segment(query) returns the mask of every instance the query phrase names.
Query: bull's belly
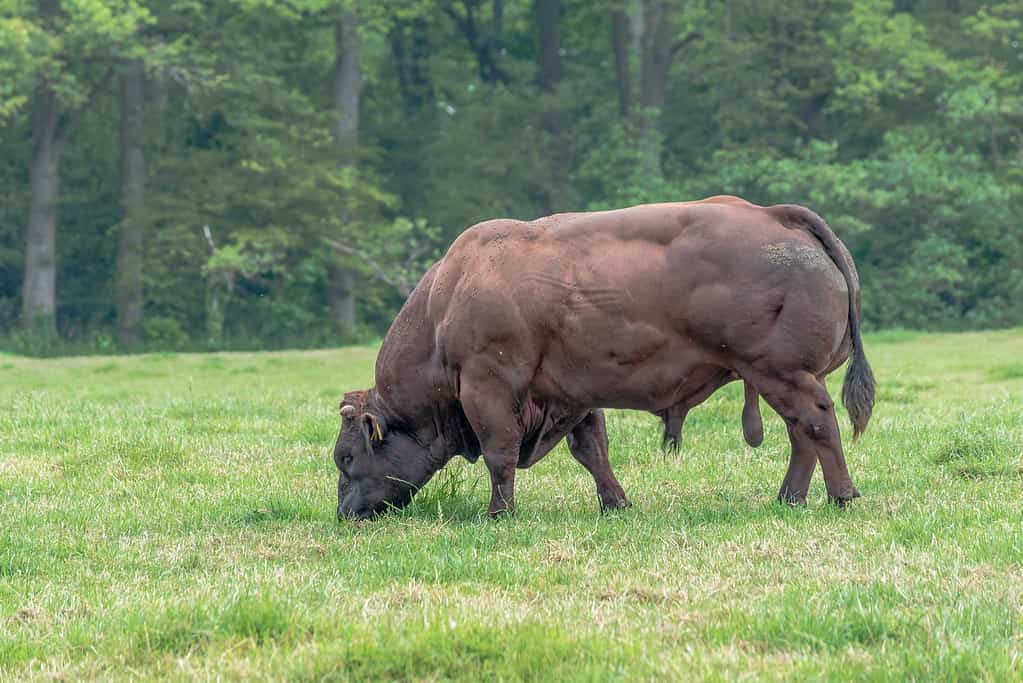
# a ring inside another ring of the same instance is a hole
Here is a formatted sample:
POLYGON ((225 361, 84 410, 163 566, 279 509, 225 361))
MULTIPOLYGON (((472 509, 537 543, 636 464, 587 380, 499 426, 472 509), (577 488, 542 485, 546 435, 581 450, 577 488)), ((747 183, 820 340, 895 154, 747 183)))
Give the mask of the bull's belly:
POLYGON ((698 349, 681 347, 677 342, 670 342, 645 354, 625 353, 625 347, 606 340, 598 344, 591 343, 580 349, 565 344, 548 351, 535 377, 531 393, 539 400, 553 400, 575 409, 586 409, 598 407, 655 411, 662 410, 700 392, 711 381, 721 373, 723 367, 698 349))

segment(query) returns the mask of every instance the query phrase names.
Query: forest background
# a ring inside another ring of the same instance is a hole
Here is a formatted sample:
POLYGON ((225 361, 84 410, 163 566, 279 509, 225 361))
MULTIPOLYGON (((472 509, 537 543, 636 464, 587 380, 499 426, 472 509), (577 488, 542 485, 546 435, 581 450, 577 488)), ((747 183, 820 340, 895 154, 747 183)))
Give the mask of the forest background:
POLYGON ((379 338, 422 272, 462 230, 480 220, 737 194, 757 203, 801 203, 823 214, 854 254, 862 279, 867 327, 949 330, 1020 325, 1023 320, 1023 2, 964 0, 272 0, 0 0, 0 349, 37 355, 135 350, 240 349, 330 346, 379 338))

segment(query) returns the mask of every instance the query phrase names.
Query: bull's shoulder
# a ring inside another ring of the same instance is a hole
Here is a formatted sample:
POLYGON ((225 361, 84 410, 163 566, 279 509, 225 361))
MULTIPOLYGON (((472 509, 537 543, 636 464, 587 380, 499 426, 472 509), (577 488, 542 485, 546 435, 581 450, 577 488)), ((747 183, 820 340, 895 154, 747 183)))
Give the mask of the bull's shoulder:
POLYGON ((739 206, 751 208, 763 208, 740 197, 732 195, 716 195, 700 200, 686 203, 688 204, 723 204, 739 206))
POLYGON ((501 218, 486 221, 475 224, 466 229, 457 237, 449 248, 448 255, 452 255, 497 241, 521 237, 524 228, 528 226, 526 222, 514 219, 501 218))

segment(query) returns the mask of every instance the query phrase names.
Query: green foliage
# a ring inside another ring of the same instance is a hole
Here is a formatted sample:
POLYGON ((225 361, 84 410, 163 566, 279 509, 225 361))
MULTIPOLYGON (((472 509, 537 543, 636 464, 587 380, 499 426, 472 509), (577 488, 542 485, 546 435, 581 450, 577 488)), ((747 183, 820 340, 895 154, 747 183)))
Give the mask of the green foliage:
POLYGON ((179 349, 188 347, 189 335, 178 319, 155 316, 148 316, 143 323, 143 332, 146 342, 155 348, 168 349, 179 349))
POLYGON ((788 0, 733 0, 725 10, 707 2, 678 3, 668 28, 674 49, 663 110, 641 108, 640 40, 629 42, 632 110, 620 113, 609 14, 616 7, 635 19, 639 1, 562 1, 559 53, 565 75, 552 92, 537 86, 537 31, 532 0, 458 2, 331 0, 55 0, 37 3, 0 0, 0 336, 13 330, 20 304, 33 98, 43 84, 57 92, 62 130, 74 130, 64 149, 58 210, 58 338, 37 349, 101 349, 113 335, 117 236, 120 221, 117 76, 124 59, 142 58, 147 74, 144 311, 150 345, 177 348, 301 347, 376 337, 385 331, 410 284, 467 225, 497 216, 529 219, 554 211, 594 209, 733 193, 761 203, 802 202, 823 215, 853 251, 863 283, 864 312, 869 328, 960 329, 1019 325, 1023 317, 1023 5, 1019 0, 921 3, 890 0, 823 0, 794 7, 788 0), (335 23, 346 9, 358 18, 362 92, 357 146, 335 140, 336 104, 330 96, 336 56, 335 23), (331 315, 331 273, 339 267, 356 276, 357 330, 341 330, 331 315))
POLYGON ((894 12, 893 0, 854 0, 840 29, 834 36, 828 36, 830 47, 838 53, 834 64, 837 86, 830 108, 858 118, 876 113, 884 107, 924 95, 932 84, 939 81, 950 66, 941 47, 928 40, 926 27, 908 12, 894 12))
POLYGON ((629 123, 607 122, 606 128, 601 127, 602 139, 588 151, 577 172, 577 181, 584 187, 586 196, 595 198, 584 208, 591 210, 599 210, 639 204, 674 200, 678 194, 675 187, 661 175, 648 173, 649 168, 656 166, 660 148, 658 131, 642 133, 629 123))

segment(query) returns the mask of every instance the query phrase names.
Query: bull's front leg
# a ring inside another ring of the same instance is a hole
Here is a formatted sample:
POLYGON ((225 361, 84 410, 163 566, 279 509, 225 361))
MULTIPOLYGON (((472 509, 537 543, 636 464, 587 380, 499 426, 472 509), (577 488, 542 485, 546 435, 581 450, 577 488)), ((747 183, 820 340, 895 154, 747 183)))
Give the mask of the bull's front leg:
POLYGON ((484 461, 490 473, 492 492, 488 512, 491 517, 514 513, 514 483, 522 439, 522 426, 515 410, 511 391, 493 378, 495 374, 490 372, 474 373, 463 372, 460 396, 463 410, 481 445, 484 461))
POLYGON ((517 447, 513 449, 497 449, 487 450, 484 454, 485 463, 489 470, 492 487, 492 494, 487 513, 492 517, 497 517, 505 513, 510 514, 514 513, 514 484, 518 451, 517 447))

